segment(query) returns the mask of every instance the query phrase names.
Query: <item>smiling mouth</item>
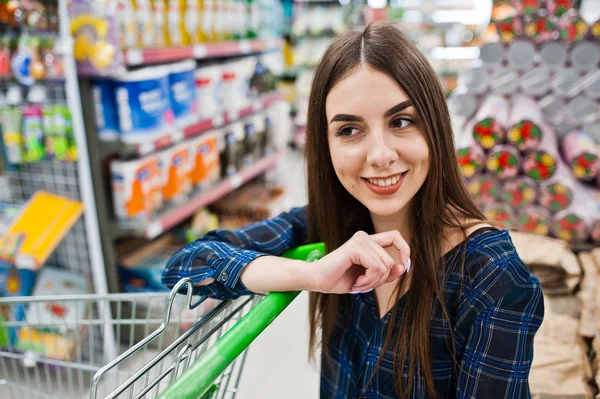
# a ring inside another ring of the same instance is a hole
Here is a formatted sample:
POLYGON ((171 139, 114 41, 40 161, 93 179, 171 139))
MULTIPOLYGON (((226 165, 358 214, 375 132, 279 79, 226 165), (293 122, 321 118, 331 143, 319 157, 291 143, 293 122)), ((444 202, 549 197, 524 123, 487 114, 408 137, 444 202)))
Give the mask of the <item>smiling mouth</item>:
POLYGON ((396 185, 402 178, 406 173, 407 172, 405 172, 394 175, 383 178, 362 178, 365 180, 369 182, 370 184, 381 187, 388 187, 396 185))

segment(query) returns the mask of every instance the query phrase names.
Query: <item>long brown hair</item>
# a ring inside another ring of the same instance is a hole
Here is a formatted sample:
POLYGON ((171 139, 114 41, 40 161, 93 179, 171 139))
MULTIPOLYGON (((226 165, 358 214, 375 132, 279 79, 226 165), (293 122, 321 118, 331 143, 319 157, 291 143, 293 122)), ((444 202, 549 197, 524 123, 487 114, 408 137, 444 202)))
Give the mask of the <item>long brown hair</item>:
MULTIPOLYGON (((485 220, 470 198, 462 181, 455 155, 452 129, 444 92, 434 70, 416 46, 396 27, 388 23, 372 23, 362 31, 351 31, 340 36, 328 49, 316 69, 309 100, 305 150, 307 159, 309 240, 324 242, 328 251, 336 250, 359 230, 373 230, 368 209, 345 190, 334 171, 328 145, 325 103, 328 94, 335 84, 350 74, 363 63, 387 75, 401 87, 411 101, 416 111, 430 151, 430 164, 428 176, 412 202, 415 206, 412 213, 410 242, 413 267, 411 286, 406 295, 405 309, 400 320, 395 320, 397 304, 391 311, 392 315, 383 350, 393 343, 395 368, 394 373, 396 392, 400 398, 411 395, 415 374, 418 369, 423 376, 428 395, 435 396, 431 364, 429 325, 435 301, 440 303, 445 319, 449 321, 443 293, 442 242, 447 228, 464 228, 455 215, 468 219, 485 220), (408 380, 404 384, 402 374, 405 359, 409 359, 408 380), (394 334, 397 323, 403 324, 399 334, 394 334)), ((311 327, 310 346, 312 355, 320 344, 324 355, 334 327, 337 313, 348 304, 348 296, 311 293, 309 306, 311 327), (316 338, 320 329, 321 339, 316 338)), ((396 294, 402 288, 400 282, 396 294)))

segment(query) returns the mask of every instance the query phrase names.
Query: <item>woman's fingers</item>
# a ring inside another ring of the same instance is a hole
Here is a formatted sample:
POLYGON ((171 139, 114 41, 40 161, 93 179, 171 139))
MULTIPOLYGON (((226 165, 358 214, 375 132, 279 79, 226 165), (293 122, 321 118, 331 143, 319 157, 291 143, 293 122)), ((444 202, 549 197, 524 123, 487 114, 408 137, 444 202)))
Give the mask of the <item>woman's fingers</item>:
POLYGON ((390 254, 382 247, 378 244, 369 236, 362 239, 356 249, 366 256, 363 257, 366 262, 362 265, 365 269, 365 273, 357 278, 354 291, 362 291, 377 287, 383 283, 394 265, 394 260, 390 254))
POLYGON ((408 263, 410 259, 410 248, 408 244, 401 234, 398 230, 393 230, 385 232, 371 235, 370 238, 383 248, 393 247, 400 251, 400 255, 402 263, 405 267, 408 267, 408 263))

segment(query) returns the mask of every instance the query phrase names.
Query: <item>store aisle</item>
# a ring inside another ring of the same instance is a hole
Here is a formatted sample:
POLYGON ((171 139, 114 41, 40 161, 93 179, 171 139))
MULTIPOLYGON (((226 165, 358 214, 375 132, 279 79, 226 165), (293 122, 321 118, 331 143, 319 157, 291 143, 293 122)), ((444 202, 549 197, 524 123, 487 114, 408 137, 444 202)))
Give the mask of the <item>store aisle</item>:
MULTIPOLYGON (((308 339, 309 335, 308 312, 308 293, 302 293, 284 312, 250 347, 237 398, 242 399, 266 399, 271 398, 304 399, 318 397, 319 375, 316 364, 308 362, 308 339)), ((306 178, 302 153, 292 151, 286 156, 282 166, 282 172, 287 187, 290 206, 300 206, 306 204, 306 178)))

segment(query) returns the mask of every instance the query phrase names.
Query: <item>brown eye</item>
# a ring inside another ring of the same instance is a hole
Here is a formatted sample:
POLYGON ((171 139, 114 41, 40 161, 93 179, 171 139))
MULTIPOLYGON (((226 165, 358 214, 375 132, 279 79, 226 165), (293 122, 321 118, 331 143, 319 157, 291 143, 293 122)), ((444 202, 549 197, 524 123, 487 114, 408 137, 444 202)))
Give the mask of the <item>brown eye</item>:
POLYGON ((348 136, 346 137, 353 136, 359 133, 360 129, 356 127, 347 126, 340 129, 336 132, 336 136, 348 136))
POLYGON ((393 119, 390 124, 392 128, 405 128, 410 126, 415 123, 414 122, 413 120, 407 117, 400 117, 393 119))

